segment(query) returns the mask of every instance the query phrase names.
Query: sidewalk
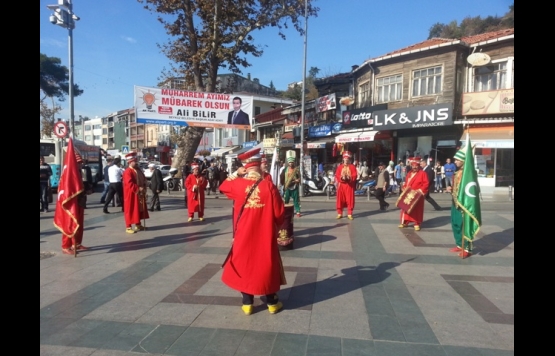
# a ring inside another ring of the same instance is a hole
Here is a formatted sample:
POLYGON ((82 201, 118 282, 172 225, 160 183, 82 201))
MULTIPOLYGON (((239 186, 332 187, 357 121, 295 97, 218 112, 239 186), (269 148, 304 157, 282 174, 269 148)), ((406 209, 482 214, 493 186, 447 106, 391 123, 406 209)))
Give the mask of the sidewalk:
MULTIPOLYGON (((375 199, 357 198, 353 221, 335 219, 335 201, 320 197, 304 197, 302 201, 303 217, 294 219, 295 249, 281 252, 288 284, 278 293, 285 309, 272 316, 256 298, 254 315, 244 316, 240 307, 240 295, 222 284, 220 266, 229 250, 231 237, 231 202, 222 196, 207 195, 206 221, 187 223, 182 191, 162 194, 162 211, 150 213, 146 231, 130 235, 125 233, 122 213, 102 214, 98 193, 93 194, 86 212, 84 245, 91 248, 75 257, 60 254, 61 237, 52 224, 53 212, 40 215, 40 355, 129 355, 253 355, 257 356, 306 355, 391 355, 395 356, 414 355, 514 355, 514 201, 501 194, 482 195, 483 226, 474 245, 474 255, 463 260, 448 251, 453 245, 449 214, 450 194, 431 194, 444 209, 436 211, 427 203, 422 231, 397 228, 400 213, 396 208, 381 212, 375 199)), ((387 198, 393 208, 396 196, 387 198)))

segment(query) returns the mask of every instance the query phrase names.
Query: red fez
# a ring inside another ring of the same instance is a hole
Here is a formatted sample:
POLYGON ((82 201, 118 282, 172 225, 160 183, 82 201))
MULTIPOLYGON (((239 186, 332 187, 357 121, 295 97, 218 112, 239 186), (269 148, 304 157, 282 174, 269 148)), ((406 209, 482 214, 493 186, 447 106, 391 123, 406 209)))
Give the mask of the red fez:
POLYGON ((349 160, 352 156, 351 152, 347 151, 344 151, 343 155, 341 156, 344 158, 349 158, 349 160))
POLYGON ((135 152, 131 152, 126 155, 125 156, 125 160, 126 158, 127 162, 131 162, 136 161, 137 157, 137 153, 135 152))
POLYGON ((245 169, 255 166, 259 166, 262 160, 262 157, 260 153, 260 148, 254 148, 252 149, 239 155, 238 154, 238 158, 243 164, 245 169))
POLYGON ((409 157, 410 162, 411 166, 417 165, 418 166, 419 166, 421 159, 421 157, 417 156, 415 157, 409 157))
POLYGON ((191 170, 198 169, 199 167, 199 165, 195 163, 194 163, 192 164, 191 165, 191 170))

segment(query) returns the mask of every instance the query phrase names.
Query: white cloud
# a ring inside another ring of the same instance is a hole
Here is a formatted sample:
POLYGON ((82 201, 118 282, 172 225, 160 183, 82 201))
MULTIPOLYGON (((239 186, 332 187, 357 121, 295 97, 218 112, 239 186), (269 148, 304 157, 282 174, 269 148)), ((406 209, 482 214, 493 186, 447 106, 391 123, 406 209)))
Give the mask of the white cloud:
POLYGON ((65 42, 57 40, 51 38, 43 39, 41 38, 39 43, 48 46, 50 46, 62 48, 67 47, 67 42, 65 42))
POLYGON ((121 36, 122 39, 130 43, 137 43, 137 40, 134 38, 127 36, 121 36))

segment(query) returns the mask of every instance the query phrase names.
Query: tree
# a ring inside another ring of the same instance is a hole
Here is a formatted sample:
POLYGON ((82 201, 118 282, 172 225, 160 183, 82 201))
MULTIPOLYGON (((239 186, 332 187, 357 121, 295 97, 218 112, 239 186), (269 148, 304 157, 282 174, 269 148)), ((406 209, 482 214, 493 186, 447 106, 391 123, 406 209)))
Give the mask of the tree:
MULTIPOLYGON (((54 97, 61 101, 65 100, 65 95, 69 95, 69 69, 61 64, 61 60, 56 57, 49 57, 42 53, 40 53, 40 90, 44 93, 41 97, 41 102, 43 101, 48 97, 54 97)), ((74 84, 73 89, 73 95, 78 96, 82 94, 83 90, 79 89, 78 85, 74 84)))
POLYGON ((40 127, 40 137, 52 137, 53 129, 55 122, 55 115, 63 109, 60 106, 55 104, 53 97, 52 97, 52 108, 49 107, 45 100, 40 100, 40 120, 41 118, 40 127))
MULTIPOLYGON (((149 11, 158 13, 158 19, 172 38, 165 44, 158 44, 161 51, 174 63, 170 69, 162 72, 162 80, 167 80, 173 77, 183 77, 187 87, 202 92, 216 92, 218 70, 223 67, 233 73, 241 73, 240 69, 251 66, 246 56, 262 57, 263 49, 254 43, 253 31, 269 27, 278 28, 278 35, 283 39, 287 39, 282 30, 293 26, 300 35, 304 34, 302 19, 305 13, 305 2, 296 0, 138 0, 149 11)), ((176 143, 179 149, 173 163, 174 166, 183 166, 185 161, 192 160, 204 132, 204 128, 188 126, 180 129, 176 143)), ((316 16, 319 9, 311 5, 313 0, 307 0, 307 16, 316 16)))
POLYGON ((269 88, 273 91, 271 92, 275 92, 276 90, 275 86, 273 82, 274 81, 270 81, 269 88))

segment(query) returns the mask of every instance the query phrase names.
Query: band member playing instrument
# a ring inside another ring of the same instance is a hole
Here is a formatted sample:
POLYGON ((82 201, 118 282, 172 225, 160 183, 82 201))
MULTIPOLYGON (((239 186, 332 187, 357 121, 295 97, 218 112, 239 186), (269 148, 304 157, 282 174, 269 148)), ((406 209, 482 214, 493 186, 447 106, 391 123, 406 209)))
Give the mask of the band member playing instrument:
POLYGON ((123 201, 123 209, 126 226, 126 232, 130 234, 147 229, 141 224, 141 220, 149 218, 146 202, 147 196, 147 180, 142 171, 138 165, 136 152, 131 152, 125 156, 128 166, 124 171, 122 176, 124 200, 123 201))
POLYGON ((281 180, 279 181, 284 182, 284 200, 285 204, 289 204, 290 199, 292 198, 294 207, 295 213, 297 217, 301 217, 301 209, 299 189, 301 180, 301 174, 299 168, 295 166, 295 151, 290 150, 286 152, 286 156, 288 167, 283 170, 281 180))
POLYGON ((197 212, 199 220, 203 221, 204 219, 205 195, 205 191, 208 184, 208 181, 205 176, 200 173, 200 169, 198 164, 194 163, 191 166, 192 173, 188 175, 185 184, 187 192, 188 222, 193 221, 194 213, 197 212))
POLYGON ((411 157, 410 159, 411 171, 406 176, 406 180, 402 188, 404 194, 398 198, 401 200, 411 200, 408 209, 401 208, 400 219, 401 221, 400 228, 406 228, 410 223, 414 223, 414 230, 419 231, 423 220, 425 196, 428 192, 429 184, 429 180, 427 174, 422 169, 420 165, 421 157, 411 157))
POLYGON ((353 212, 355 204, 355 189, 357 181, 356 179, 358 174, 355 165, 350 163, 352 155, 349 151, 344 151, 342 158, 343 158, 343 163, 338 166, 335 173, 335 178, 339 185, 337 191, 336 203, 337 219, 341 219, 343 215, 343 209, 347 208, 348 219, 353 220, 353 212))

